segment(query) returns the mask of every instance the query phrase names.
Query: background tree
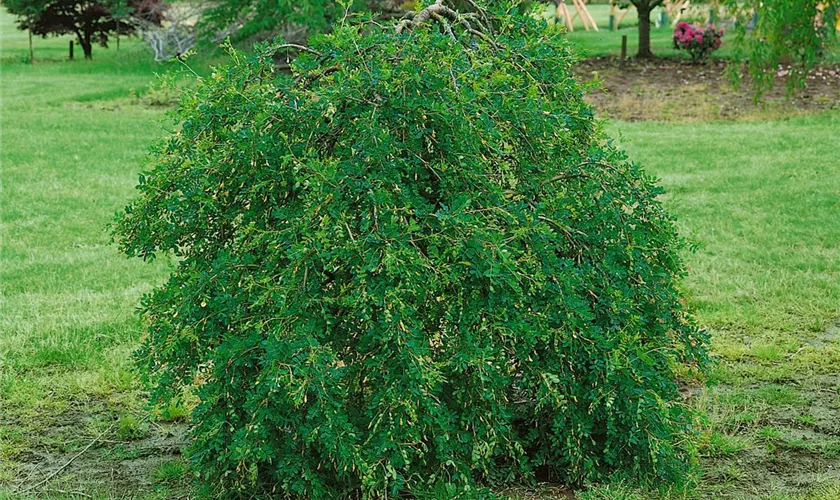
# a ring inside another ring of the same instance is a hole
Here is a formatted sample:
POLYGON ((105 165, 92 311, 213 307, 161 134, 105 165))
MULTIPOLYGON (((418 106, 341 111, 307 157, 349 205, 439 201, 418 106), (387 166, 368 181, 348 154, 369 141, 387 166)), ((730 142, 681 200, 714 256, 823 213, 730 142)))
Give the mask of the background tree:
POLYGON ((651 14, 655 8, 663 4, 664 0, 629 0, 637 8, 639 23, 638 48, 637 57, 642 58, 652 58, 653 54, 651 48, 651 14))
POLYGON ((810 69, 824 57, 826 48, 837 41, 837 16, 840 9, 840 0, 798 0, 794 2, 787 0, 728 0, 725 5, 738 17, 736 58, 744 61, 759 94, 771 88, 781 65, 789 66, 784 69, 790 91, 802 86, 810 69))
POLYGON ((126 3, 122 0, 5 0, 4 4, 11 14, 18 15, 18 29, 29 29, 34 35, 47 36, 75 35, 84 53, 86 59, 92 58, 92 49, 94 42, 106 47, 109 37, 112 33, 132 34, 136 28, 135 18, 141 17, 151 22, 160 22, 160 3, 156 0, 143 0, 126 3), (121 12, 128 12, 128 16, 115 15, 121 12))
MULTIPOLYGON (((32 27, 38 17, 38 9, 33 5, 30 4, 21 6, 17 14, 18 29, 28 31, 29 53, 29 62, 34 63, 34 55, 32 39, 33 35, 32 27)), ((3 5, 7 5, 5 2, 3 5)))
POLYGON ((638 48, 637 57, 644 58, 652 58, 653 54, 651 48, 651 21, 650 17, 654 9, 664 3, 664 0, 613 0, 612 3, 620 8, 628 8, 631 4, 637 8, 639 23, 638 48))

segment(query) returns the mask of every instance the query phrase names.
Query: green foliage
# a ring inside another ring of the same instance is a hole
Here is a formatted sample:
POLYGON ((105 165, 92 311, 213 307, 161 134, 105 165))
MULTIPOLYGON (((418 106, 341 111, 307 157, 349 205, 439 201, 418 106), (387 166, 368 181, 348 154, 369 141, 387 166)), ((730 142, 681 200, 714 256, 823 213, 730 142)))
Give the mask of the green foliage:
POLYGON ((154 82, 148 86, 142 100, 150 106, 159 106, 164 107, 177 105, 179 100, 179 96, 184 90, 172 73, 166 73, 157 76, 154 82))
MULTIPOLYGON (((279 35, 291 42, 304 42, 311 34, 329 32, 334 24, 340 24, 350 13, 364 13, 371 14, 381 21, 402 16, 408 12, 417 10, 420 4, 419 0, 224 0, 215 4, 203 17, 202 22, 205 33, 210 39, 216 39, 219 32, 230 32, 233 39, 241 41, 255 38, 264 40, 279 35)), ((451 4, 460 11, 474 10, 477 5, 474 0, 451 0, 451 4)), ((516 0, 526 8, 532 3, 528 0, 516 0)))
POLYGON ((214 38, 216 33, 228 31, 234 26, 233 36, 239 41, 254 37, 270 38, 279 32, 285 32, 286 37, 294 41, 306 39, 308 34, 328 31, 333 24, 339 22, 349 11, 390 12, 398 11, 403 4, 413 5, 413 2, 405 2, 398 0, 348 0, 344 2, 337 0, 223 0, 210 9, 202 21, 209 35, 214 38))
POLYGON ((184 387, 194 386, 200 400, 193 414, 192 454, 195 470, 221 494, 265 493, 344 498, 359 493, 371 499, 408 492, 471 492, 481 483, 528 479, 538 472, 569 482, 597 481, 613 473, 656 481, 680 481, 691 463, 690 416, 677 391, 676 374, 686 362, 705 370, 708 340, 686 313, 678 291, 681 239, 656 197, 663 191, 603 135, 572 74, 573 57, 562 37, 531 18, 500 10, 490 29, 481 13, 432 17, 400 31, 376 24, 341 26, 310 41, 312 49, 295 60, 291 77, 275 70, 270 46, 249 57, 231 50, 231 61, 182 98, 180 131, 157 149, 150 169, 140 178, 139 195, 119 217, 116 233, 123 252, 146 259, 172 252, 179 261, 169 280, 142 302, 148 332, 137 359, 154 386, 153 401, 164 405, 184 387))
POLYGON ((840 6, 839 0, 802 0, 794 2, 787 0, 728 0, 728 6, 740 19, 737 28, 739 49, 735 57, 744 60, 759 95, 772 87, 777 74, 788 76, 788 89, 792 91, 803 86, 809 71, 825 54, 826 48, 837 41, 838 10, 840 6))
POLYGON ((167 483, 182 480, 188 473, 188 468, 186 463, 180 459, 176 459, 161 464, 157 467, 154 473, 154 478, 157 483, 167 483))
POLYGON ((118 419, 116 430, 117 435, 122 439, 134 439, 142 437, 147 433, 147 425, 139 420, 137 417, 131 414, 125 414, 118 419))

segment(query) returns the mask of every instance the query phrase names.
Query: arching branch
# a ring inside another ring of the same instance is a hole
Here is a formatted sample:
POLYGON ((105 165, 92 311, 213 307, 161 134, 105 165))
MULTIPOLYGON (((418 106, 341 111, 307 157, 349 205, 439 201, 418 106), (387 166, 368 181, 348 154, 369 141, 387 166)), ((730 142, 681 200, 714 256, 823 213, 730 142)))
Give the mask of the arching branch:
POLYGON ((434 3, 418 12, 410 14, 396 25, 395 29, 398 34, 407 30, 411 30, 431 21, 440 23, 445 33, 455 38, 453 27, 458 26, 471 35, 487 42, 494 47, 498 47, 497 43, 488 35, 493 33, 492 22, 484 9, 471 2, 477 9, 477 13, 461 13, 444 4, 444 0, 436 0, 434 3))

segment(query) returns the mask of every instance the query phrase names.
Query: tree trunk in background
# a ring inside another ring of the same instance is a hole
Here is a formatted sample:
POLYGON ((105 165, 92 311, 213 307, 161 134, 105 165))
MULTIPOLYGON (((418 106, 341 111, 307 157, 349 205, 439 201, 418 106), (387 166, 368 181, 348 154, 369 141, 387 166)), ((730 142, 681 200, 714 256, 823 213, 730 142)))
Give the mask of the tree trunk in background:
POLYGON ((90 36, 86 36, 78 41, 82 46, 84 54, 85 59, 92 59, 92 41, 90 36))
POLYGON ((29 60, 30 64, 34 64, 34 53, 33 49, 32 32, 31 30, 28 31, 29 35, 29 54, 30 58, 29 60))
POLYGON ((651 10, 647 4, 641 5, 641 4, 637 7, 639 22, 639 43, 637 57, 640 58, 652 58, 653 54, 651 50, 651 25, 650 18, 651 10))

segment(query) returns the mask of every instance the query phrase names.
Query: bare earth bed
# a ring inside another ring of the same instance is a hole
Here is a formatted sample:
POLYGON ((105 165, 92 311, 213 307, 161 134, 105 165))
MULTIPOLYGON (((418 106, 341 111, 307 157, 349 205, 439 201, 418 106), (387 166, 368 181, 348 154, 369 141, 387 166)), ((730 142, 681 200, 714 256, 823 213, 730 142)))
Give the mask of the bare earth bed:
POLYGON ((777 86, 762 97, 762 103, 755 103, 753 88, 746 84, 734 89, 725 61, 713 59, 704 65, 693 65, 679 59, 629 60, 621 70, 618 57, 599 57, 583 60, 575 70, 582 80, 601 84, 600 88, 592 89, 588 98, 597 109, 611 118, 629 121, 645 121, 650 120, 684 122, 765 119, 775 119, 806 114, 823 110, 840 108, 840 64, 818 66, 809 76, 805 89, 788 98, 784 83, 784 70, 777 86))

